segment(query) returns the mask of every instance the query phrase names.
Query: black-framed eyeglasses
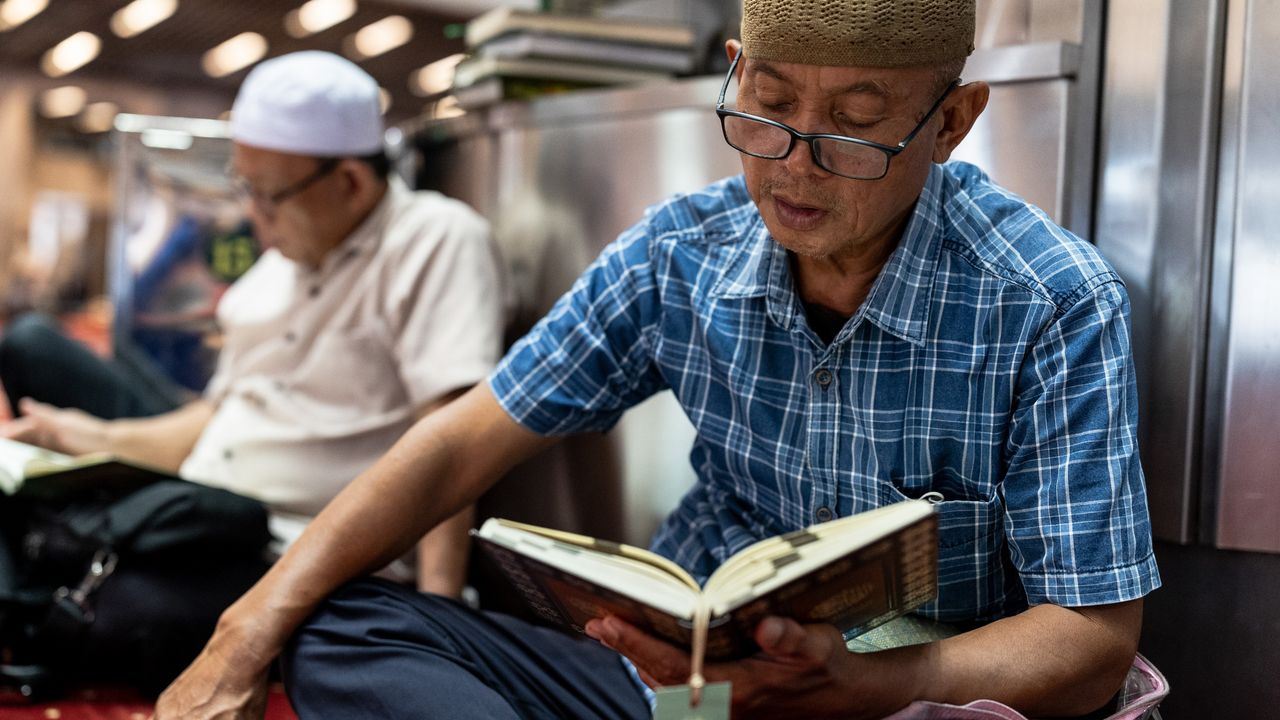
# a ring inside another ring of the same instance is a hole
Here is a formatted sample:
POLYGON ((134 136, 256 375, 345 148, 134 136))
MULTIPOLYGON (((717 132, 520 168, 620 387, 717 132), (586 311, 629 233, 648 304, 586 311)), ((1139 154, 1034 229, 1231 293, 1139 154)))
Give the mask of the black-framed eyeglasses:
POLYGON ((231 184, 238 197, 247 202, 252 202, 268 214, 273 213, 280 204, 306 190, 320 180, 334 171, 340 163, 340 158, 321 158, 315 170, 299 180, 275 192, 265 193, 253 187, 243 178, 232 175, 231 184))
POLYGON ((764 159, 783 159, 790 155, 797 140, 805 142, 809 145, 814 163, 825 171, 850 179, 877 180, 886 176, 891 159, 903 151, 937 111, 949 95, 962 81, 957 78, 948 86, 912 131, 898 145, 887 145, 863 139, 833 134, 814 134, 802 133, 780 122, 738 111, 725 109, 725 99, 729 83, 744 53, 739 51, 732 62, 719 94, 716 111, 720 119, 725 140, 733 148, 747 155, 764 159))

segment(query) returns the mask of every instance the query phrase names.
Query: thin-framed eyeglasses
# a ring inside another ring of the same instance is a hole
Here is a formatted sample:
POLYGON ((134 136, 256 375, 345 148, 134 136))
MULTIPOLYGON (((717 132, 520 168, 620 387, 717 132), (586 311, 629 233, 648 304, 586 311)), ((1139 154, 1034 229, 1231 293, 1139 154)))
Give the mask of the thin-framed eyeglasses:
POLYGON ((719 94, 716 109, 726 142, 736 150, 750 156, 765 159, 784 159, 792 153, 796 140, 808 143, 814 164, 826 171, 846 178, 862 180, 879 180, 887 174, 890 160, 903 151, 930 120, 953 90, 961 84, 959 77, 951 82, 912 131, 897 145, 887 145, 868 140, 834 134, 802 133, 780 122, 739 111, 724 109, 728 86, 744 53, 740 49, 732 62, 719 94))
POLYGON ((251 202, 267 214, 273 214, 280 204, 310 188, 314 184, 334 171, 340 163, 340 158, 321 158, 315 170, 306 176, 282 189, 269 193, 256 189, 246 180, 229 171, 231 185, 237 196, 246 202, 251 202))

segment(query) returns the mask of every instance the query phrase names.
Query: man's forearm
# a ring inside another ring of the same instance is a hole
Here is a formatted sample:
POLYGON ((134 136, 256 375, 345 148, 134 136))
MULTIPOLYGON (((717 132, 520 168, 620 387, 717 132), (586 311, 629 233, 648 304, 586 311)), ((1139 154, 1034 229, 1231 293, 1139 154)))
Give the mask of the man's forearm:
POLYGON ((925 699, 962 704, 980 698, 993 698, 1032 716, 1056 716, 1079 715, 1098 709, 1118 690, 1136 652, 1142 614, 1142 599, 1113 605, 1071 609, 1050 605, 1035 606, 1023 613, 934 644, 925 665, 925 699))
POLYGON ((118 456, 175 473, 189 454, 214 413, 216 406, 207 400, 198 399, 170 412, 152 417, 116 420, 108 423, 106 435, 108 451, 118 456))
POLYGON ((400 556, 432 528, 467 507, 509 467, 550 442, 516 425, 499 407, 487 387, 481 386, 416 424, 383 458, 344 489, 320 514, 263 579, 225 613, 215 643, 251 636, 255 655, 265 663, 280 650, 291 633, 329 593, 348 580, 373 571, 400 556))
MULTIPOLYGON (((474 520, 474 507, 469 507, 433 528, 418 544, 417 563, 417 585, 419 590, 452 597, 460 597, 465 582, 470 546, 469 532, 474 520)), ((417 414, 418 421, 463 396, 471 387, 463 387, 452 391, 420 408, 417 414)))
POLYGON ((418 543, 417 581, 419 590, 455 598, 460 596, 465 583, 470 547, 469 533, 474 521, 474 508, 469 506, 434 528, 418 543))

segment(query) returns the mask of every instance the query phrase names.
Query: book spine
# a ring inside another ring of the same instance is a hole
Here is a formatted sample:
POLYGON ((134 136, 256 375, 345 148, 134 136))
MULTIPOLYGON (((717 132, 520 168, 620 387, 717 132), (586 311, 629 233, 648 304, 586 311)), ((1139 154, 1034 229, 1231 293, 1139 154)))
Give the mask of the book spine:
POLYGON ((478 83, 490 77, 521 78, 534 80, 600 84, 632 84, 667 79, 670 75, 656 72, 603 66, 596 64, 532 59, 504 60, 489 58, 473 57, 463 61, 455 68, 453 83, 455 87, 467 87, 478 83))
POLYGON ((464 35, 466 46, 473 49, 492 39, 511 32, 526 31, 543 32, 588 37, 625 42, 633 42, 672 47, 692 47, 695 41, 694 33, 690 28, 680 25, 645 23, 629 23, 546 13, 539 13, 506 8, 501 8, 476 18, 467 24, 464 35))
POLYGON ((500 34, 507 22, 511 12, 511 8, 498 8, 476 18, 466 24, 464 34, 464 41, 467 47, 474 47, 500 34))
POLYGON ((542 33, 516 32, 489 41, 473 49, 476 56, 507 60, 530 58, 599 64, 659 72, 689 72, 692 68, 693 60, 690 49, 675 48, 542 33))

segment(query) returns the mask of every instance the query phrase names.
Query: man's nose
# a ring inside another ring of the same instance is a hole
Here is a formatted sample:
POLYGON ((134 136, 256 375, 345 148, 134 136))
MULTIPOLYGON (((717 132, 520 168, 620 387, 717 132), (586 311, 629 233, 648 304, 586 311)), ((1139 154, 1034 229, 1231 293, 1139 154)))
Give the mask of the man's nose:
POLYGON ((796 138, 789 154, 780 160, 787 168, 788 172, 794 175, 809 175, 820 174, 825 175, 830 174, 818 165, 814 158, 813 149, 810 142, 796 138))

